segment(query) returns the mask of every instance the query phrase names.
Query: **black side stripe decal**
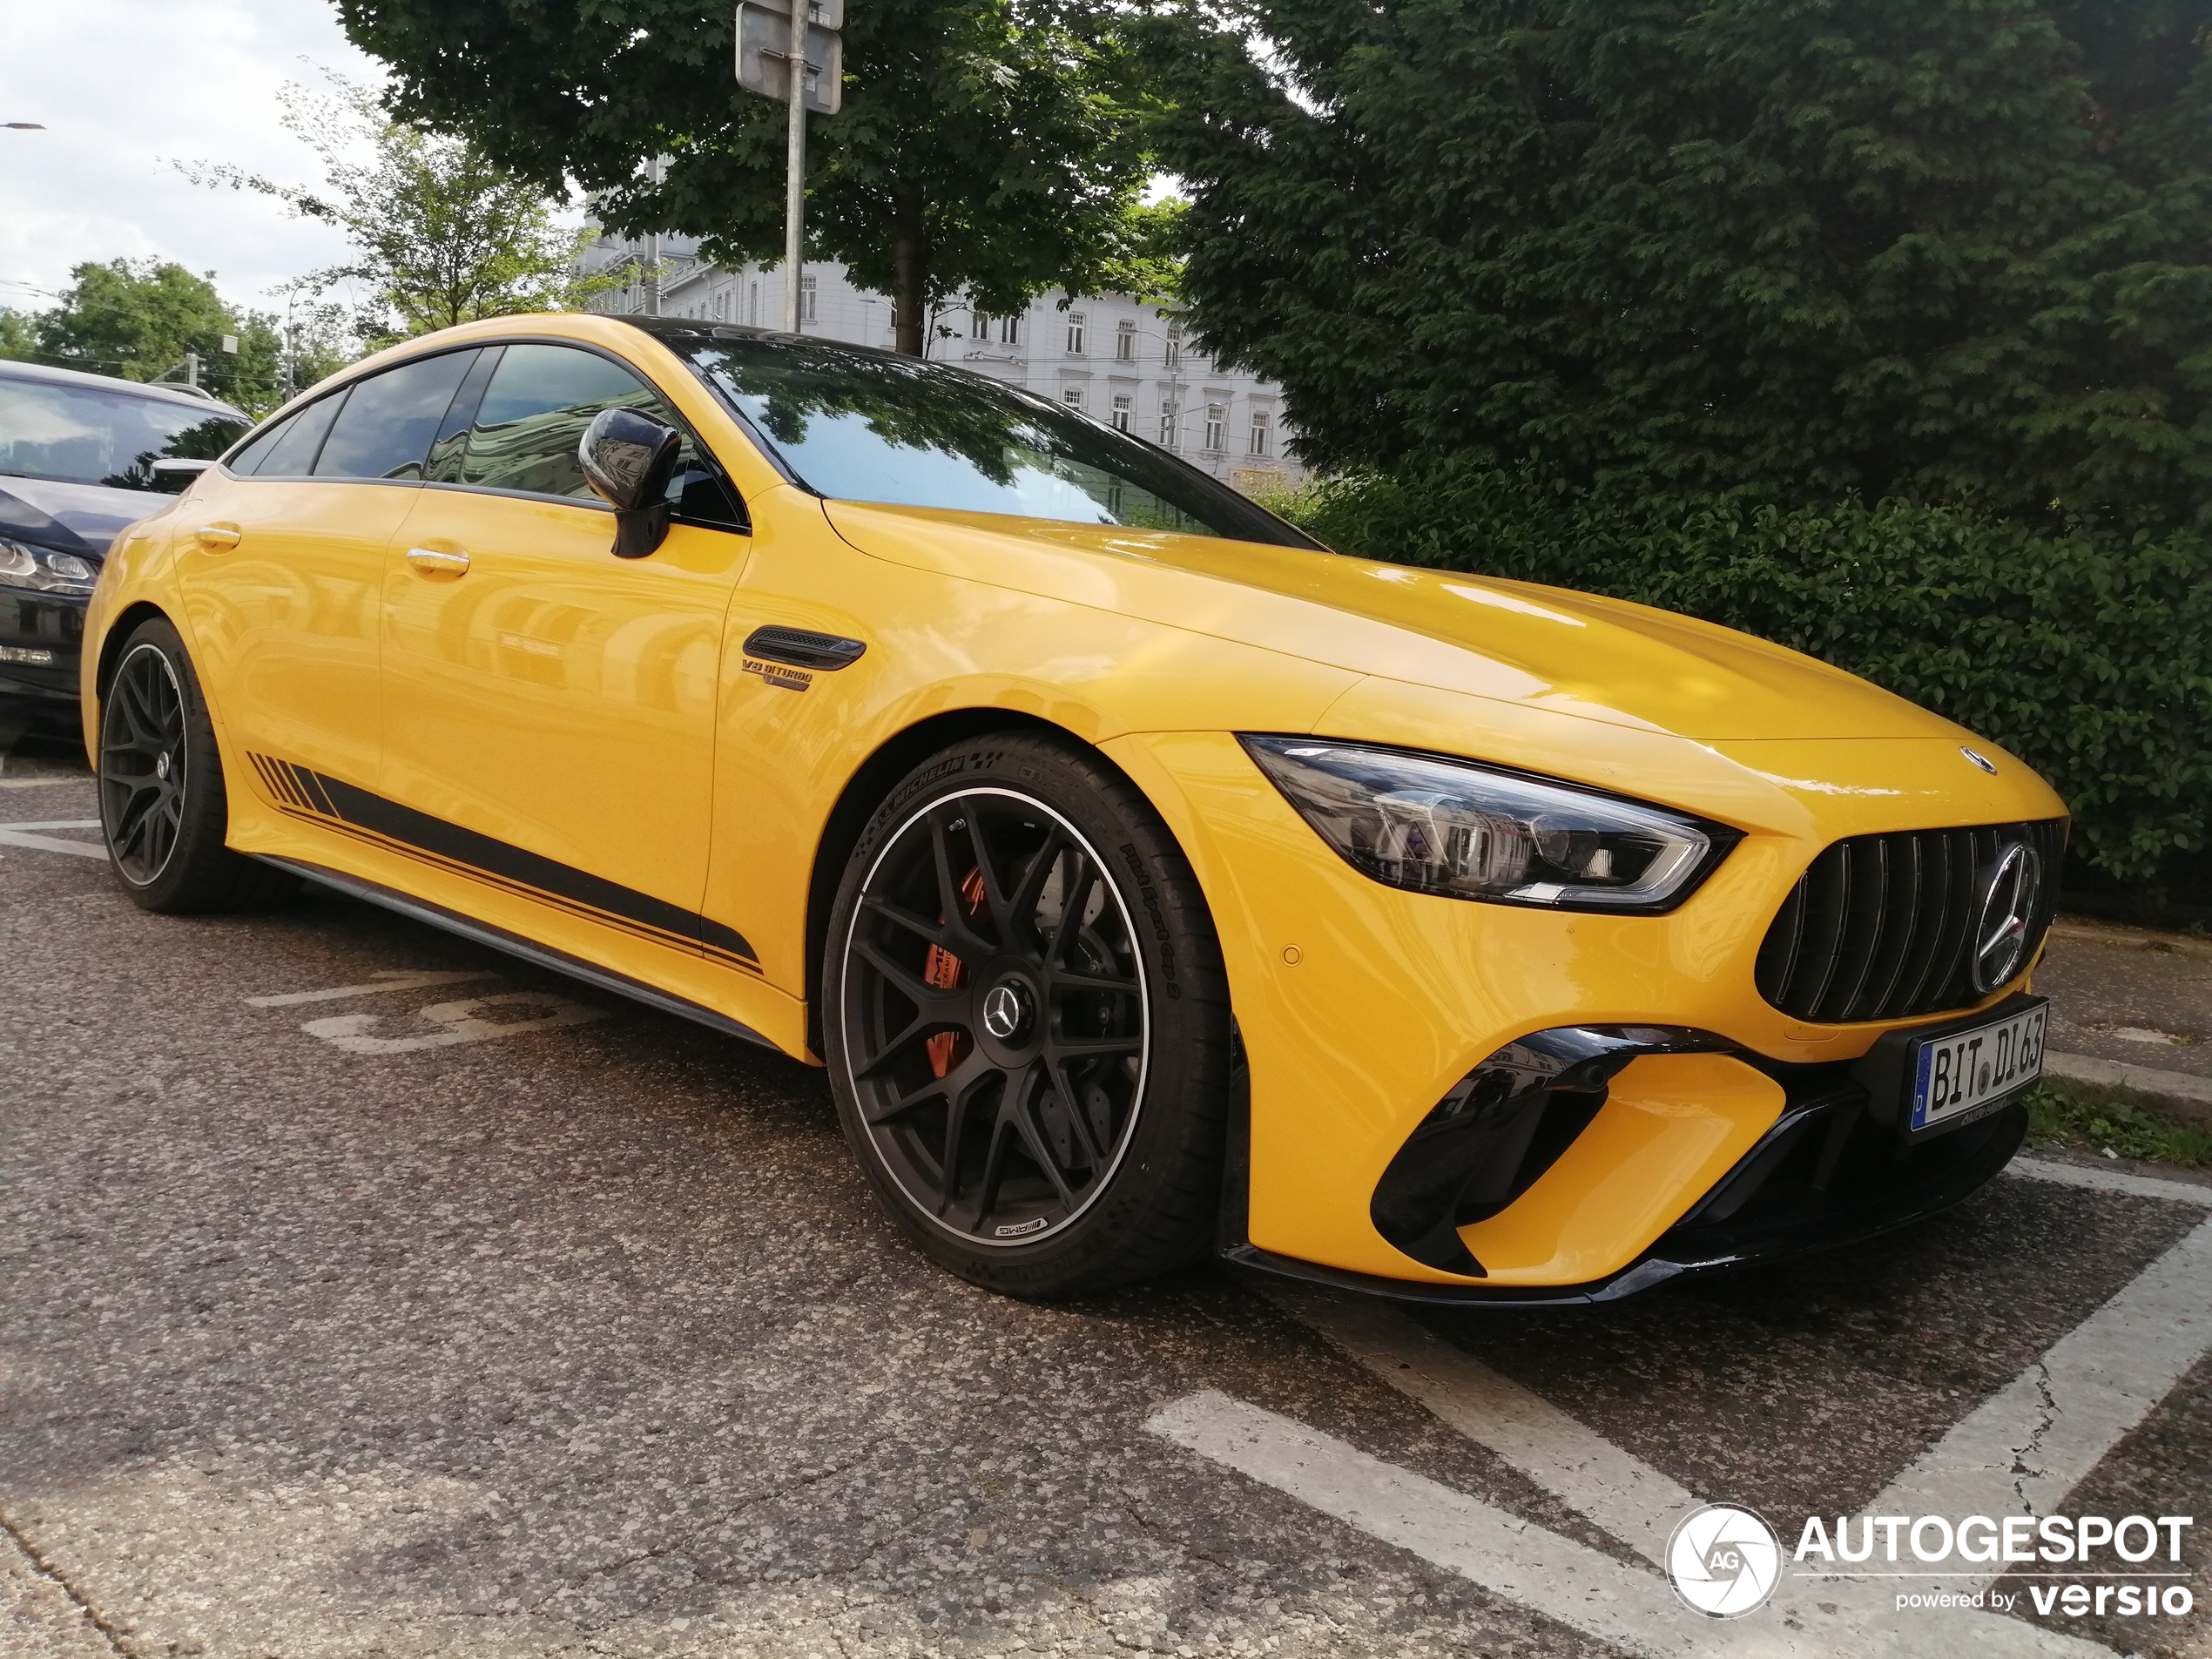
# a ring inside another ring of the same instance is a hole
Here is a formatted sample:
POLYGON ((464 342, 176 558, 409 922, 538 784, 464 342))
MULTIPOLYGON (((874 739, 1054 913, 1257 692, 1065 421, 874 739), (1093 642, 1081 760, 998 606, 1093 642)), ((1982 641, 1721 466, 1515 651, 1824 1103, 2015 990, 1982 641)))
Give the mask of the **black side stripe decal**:
POLYGON ((677 905, 419 811, 300 765, 252 756, 274 795, 289 805, 469 871, 629 924, 639 931, 704 947, 710 954, 757 968, 759 958, 739 932, 677 905))

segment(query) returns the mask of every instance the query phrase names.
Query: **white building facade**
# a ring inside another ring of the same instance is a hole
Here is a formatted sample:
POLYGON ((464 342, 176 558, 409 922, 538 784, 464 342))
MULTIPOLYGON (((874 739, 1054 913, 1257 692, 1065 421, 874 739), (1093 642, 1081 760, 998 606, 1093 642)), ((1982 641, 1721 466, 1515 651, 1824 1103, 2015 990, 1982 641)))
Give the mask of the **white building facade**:
MULTIPOLYGON (((1247 372, 1225 370, 1189 346, 1182 320, 1126 294, 1090 295, 1073 300, 1055 290, 1008 315, 983 315, 955 300, 932 316, 924 354, 1026 388, 1157 444, 1248 495, 1294 488, 1307 473, 1288 453, 1292 433, 1283 422, 1279 388, 1247 372)), ((593 309, 618 314, 640 313, 773 328, 781 327, 786 278, 781 265, 728 270, 701 260, 691 239, 667 237, 637 243, 609 235, 586 250, 587 273, 630 267, 633 280, 594 298, 593 309)), ((894 344, 892 304, 887 297, 854 287, 841 264, 806 265, 801 280, 801 332, 888 349, 894 344)))

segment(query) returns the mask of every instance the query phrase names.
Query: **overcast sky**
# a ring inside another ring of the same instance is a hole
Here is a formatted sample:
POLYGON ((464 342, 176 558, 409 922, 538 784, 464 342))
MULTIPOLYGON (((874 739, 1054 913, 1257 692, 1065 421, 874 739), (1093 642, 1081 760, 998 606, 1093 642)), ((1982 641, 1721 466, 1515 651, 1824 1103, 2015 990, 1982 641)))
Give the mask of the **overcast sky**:
POLYGON ((260 195, 196 186, 164 164, 171 158, 234 164, 286 182, 315 180, 314 156, 281 127, 276 94, 287 80, 320 84, 310 62, 366 82, 380 79, 376 65, 346 42, 329 0, 0 0, 0 122, 40 121, 46 132, 0 131, 0 306, 39 309, 52 300, 30 288, 61 289, 77 262, 154 256, 209 273, 226 300, 259 308, 281 309, 270 289, 300 273, 341 261, 345 244, 332 230, 288 217, 280 204, 260 195))

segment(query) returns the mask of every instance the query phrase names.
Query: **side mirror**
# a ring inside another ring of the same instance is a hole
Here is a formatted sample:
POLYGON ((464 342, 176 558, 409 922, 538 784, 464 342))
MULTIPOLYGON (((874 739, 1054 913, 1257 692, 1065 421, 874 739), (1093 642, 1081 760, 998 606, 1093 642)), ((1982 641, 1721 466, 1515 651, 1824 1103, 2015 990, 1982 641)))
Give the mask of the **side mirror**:
POLYGON ((578 461, 588 483, 617 510, 617 536, 611 550, 617 558, 643 558, 656 550, 668 534, 671 510, 664 495, 675 469, 683 439, 680 433, 630 408, 616 407, 604 409, 590 423, 578 444, 578 461))

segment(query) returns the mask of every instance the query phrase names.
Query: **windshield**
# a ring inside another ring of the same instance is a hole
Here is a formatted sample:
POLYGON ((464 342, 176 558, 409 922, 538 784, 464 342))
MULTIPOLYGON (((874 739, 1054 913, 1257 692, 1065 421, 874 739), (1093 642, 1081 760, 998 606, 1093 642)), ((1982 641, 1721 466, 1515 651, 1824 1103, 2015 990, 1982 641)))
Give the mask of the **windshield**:
POLYGON ((735 404, 801 483, 828 498, 1117 525, 1309 548, 1318 544, 1244 497, 1158 448, 1015 387, 950 366, 827 341, 752 335, 736 329, 661 329, 654 336, 687 357, 735 404))
POLYGON ((151 462, 164 458, 214 459, 245 434, 247 424, 234 414, 212 405, 204 409, 171 401, 80 384, 0 378, 0 473, 130 489, 179 492, 192 480, 190 473, 155 473, 151 462))

